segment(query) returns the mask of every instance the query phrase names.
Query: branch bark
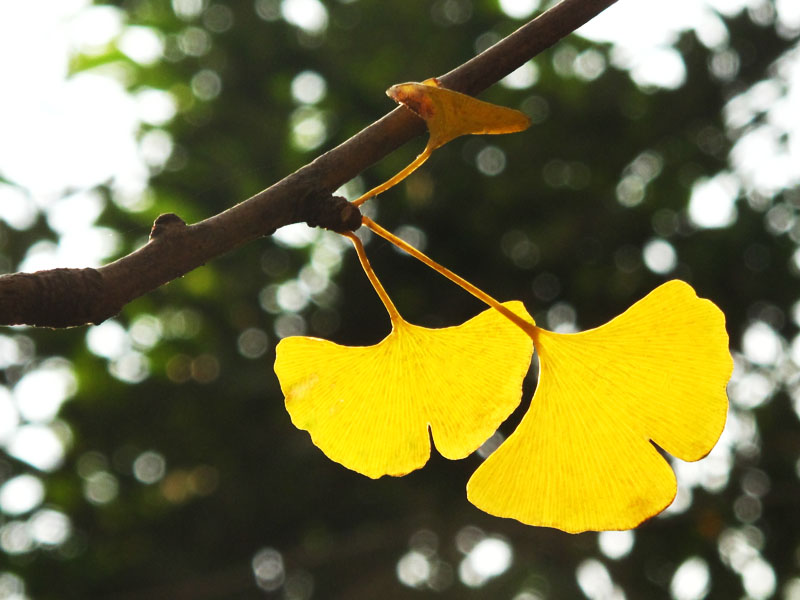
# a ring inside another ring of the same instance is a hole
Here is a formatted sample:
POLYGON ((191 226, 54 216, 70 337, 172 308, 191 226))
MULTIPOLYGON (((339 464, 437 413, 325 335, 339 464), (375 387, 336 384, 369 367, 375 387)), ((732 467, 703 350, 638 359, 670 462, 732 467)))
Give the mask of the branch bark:
MULTIPOLYGON (((161 215, 154 223, 148 243, 132 253, 98 269, 55 269, 33 273, 17 273, 0 276, 0 325, 27 325, 57 328, 99 323, 117 314, 125 304, 239 246, 263 236, 270 235, 279 227, 299 221, 337 231, 352 231, 360 226, 360 211, 342 198, 332 196, 333 191, 388 154, 424 131, 424 122, 407 109, 398 107, 351 138, 270 187, 219 214, 189 226, 175 214, 161 215)), ((563 0, 479 55, 439 78, 443 86, 467 94, 476 95, 587 22, 617 0, 563 0)))

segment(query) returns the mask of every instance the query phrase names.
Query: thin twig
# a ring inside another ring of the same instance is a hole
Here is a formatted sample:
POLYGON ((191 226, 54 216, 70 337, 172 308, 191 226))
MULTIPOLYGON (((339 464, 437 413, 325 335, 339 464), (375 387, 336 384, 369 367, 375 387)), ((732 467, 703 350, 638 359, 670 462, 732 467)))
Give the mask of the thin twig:
MULTIPOLYGON (((161 215, 154 224, 149 243, 132 253, 98 269, 55 269, 33 273, 18 273, 0 276, 0 325, 27 325, 51 327, 65 327, 99 323, 119 312, 125 304, 239 246, 266 235, 287 224, 303 222, 341 232, 354 230, 362 223, 358 208, 331 194, 339 187, 388 154, 424 131, 424 123, 409 110, 399 107, 345 142, 265 190, 219 214, 192 225, 186 225, 176 214, 161 215)), ((444 87, 475 95, 499 80, 594 17, 617 0, 563 0, 481 54, 439 78, 444 87)))

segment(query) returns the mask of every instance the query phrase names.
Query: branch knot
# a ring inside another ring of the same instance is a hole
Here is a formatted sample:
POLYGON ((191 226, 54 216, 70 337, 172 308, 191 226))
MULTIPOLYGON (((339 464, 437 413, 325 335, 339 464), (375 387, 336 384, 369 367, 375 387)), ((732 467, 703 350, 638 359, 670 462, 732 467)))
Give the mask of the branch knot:
POLYGON ((361 227, 361 213, 358 207, 340 196, 331 196, 326 199, 308 202, 307 206, 310 208, 306 222, 311 227, 321 227, 339 233, 354 231, 361 227))
POLYGON ((150 240, 175 230, 186 227, 186 224, 181 217, 173 213, 166 213, 158 216, 154 222, 149 237, 150 240))

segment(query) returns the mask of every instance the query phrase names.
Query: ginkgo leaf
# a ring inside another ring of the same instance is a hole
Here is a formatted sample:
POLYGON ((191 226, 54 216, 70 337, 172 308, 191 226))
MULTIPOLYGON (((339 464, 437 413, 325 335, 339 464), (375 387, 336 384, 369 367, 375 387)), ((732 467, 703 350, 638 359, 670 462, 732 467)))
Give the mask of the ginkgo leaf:
POLYGON ((723 315, 712 302, 697 298, 692 288, 681 281, 671 281, 659 287, 618 317, 596 329, 577 334, 556 334, 539 329, 534 341, 540 363, 539 383, 530 408, 517 429, 476 471, 467 485, 468 499, 481 509, 495 515, 513 518, 527 524, 553 527, 569 531, 630 529, 669 506, 676 492, 675 474, 650 440, 675 457, 689 461, 699 460, 711 450, 723 430, 727 412, 726 385, 733 369, 723 315))
MULTIPOLYGON (((460 459, 477 449, 520 402, 522 381, 529 367, 533 349, 530 337, 492 308, 456 327, 429 329, 395 319, 392 332, 376 346, 348 347, 312 337, 288 337, 278 343, 275 370, 286 399, 286 407, 295 426, 309 432, 314 443, 330 458, 353 470, 373 478, 385 475, 402 475, 425 465, 430 455, 429 426, 436 448, 448 459, 460 459)), ((519 301, 504 304, 517 314, 533 322, 519 301)))
POLYGON ((406 106, 426 121, 430 136, 428 147, 431 151, 460 136, 470 134, 504 134, 526 130, 532 122, 524 113, 517 110, 489 103, 455 91, 440 87, 436 79, 429 79, 422 83, 412 82, 393 85, 386 92, 392 99, 406 106))

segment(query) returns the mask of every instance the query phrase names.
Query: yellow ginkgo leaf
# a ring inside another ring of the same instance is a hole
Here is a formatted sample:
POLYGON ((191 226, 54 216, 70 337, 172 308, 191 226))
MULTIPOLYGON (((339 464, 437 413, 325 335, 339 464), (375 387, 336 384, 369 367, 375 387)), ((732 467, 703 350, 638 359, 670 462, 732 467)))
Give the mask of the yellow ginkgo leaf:
POLYGON ((532 122, 525 114, 517 110, 485 102, 468 95, 440 87, 436 79, 430 79, 421 83, 411 82, 394 85, 387 90, 387 95, 397 102, 406 106, 426 121, 430 136, 428 149, 433 150, 459 136, 471 134, 504 134, 526 130, 532 122))
POLYGON ((527 524, 558 528, 570 532, 630 529, 669 506, 677 490, 674 472, 652 443, 682 460, 697 461, 711 451, 723 429, 727 412, 726 385, 733 369, 722 312, 710 301, 697 298, 692 287, 680 281, 671 281, 657 288, 623 314, 599 328, 577 334, 558 334, 538 329, 534 340, 540 363, 539 383, 530 408, 515 432, 476 471, 466 487, 470 501, 489 514, 513 518, 527 524))
MULTIPOLYGON (((440 329, 430 329, 412 325, 394 316, 392 333, 375 346, 349 347, 311 337, 289 337, 278 343, 275 367, 292 421, 299 428, 309 432, 314 443, 330 458, 353 470, 373 478, 385 475, 402 475, 425 465, 430 455, 429 426, 436 448, 448 459, 460 459, 477 449, 520 402, 522 381, 529 367, 533 349, 530 337, 495 310, 487 310, 462 325, 440 329)), ((531 320, 519 301, 504 304, 521 317, 531 320)))

